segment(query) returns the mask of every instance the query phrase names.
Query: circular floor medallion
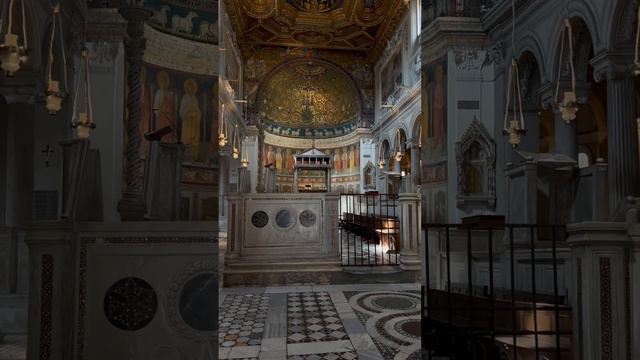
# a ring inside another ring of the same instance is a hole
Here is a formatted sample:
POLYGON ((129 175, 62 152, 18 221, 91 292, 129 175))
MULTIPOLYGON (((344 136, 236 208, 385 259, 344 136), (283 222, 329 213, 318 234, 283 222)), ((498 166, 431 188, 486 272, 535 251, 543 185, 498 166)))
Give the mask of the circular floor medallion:
POLYGON ((251 220, 253 225, 258 228, 262 228, 266 226, 267 225, 269 221, 269 217, 267 213, 263 211, 256 211, 252 216, 251 220))
POLYGON ((379 307, 391 310, 411 310, 416 307, 416 303, 407 298, 403 297, 391 296, 379 297, 373 300, 373 303, 379 307))
POLYGON ((312 227, 316 222, 316 217, 315 213, 309 210, 305 210, 300 214, 299 219, 301 224, 305 227, 312 227))
POLYGON ((400 324, 400 330, 415 337, 420 337, 421 335, 421 324, 419 320, 414 320, 412 321, 408 321, 400 324))
POLYGON ((104 299, 104 307, 105 315, 109 322, 119 329, 127 331, 134 331, 142 329, 152 321, 157 311, 158 302, 155 290, 145 281, 141 279, 132 277, 122 279, 114 283, 107 292, 104 299))
POLYGON ((290 210, 286 209, 281 209, 283 210, 278 211, 276 215, 275 221, 277 225, 281 228, 286 229, 291 227, 294 223, 294 218, 290 210))

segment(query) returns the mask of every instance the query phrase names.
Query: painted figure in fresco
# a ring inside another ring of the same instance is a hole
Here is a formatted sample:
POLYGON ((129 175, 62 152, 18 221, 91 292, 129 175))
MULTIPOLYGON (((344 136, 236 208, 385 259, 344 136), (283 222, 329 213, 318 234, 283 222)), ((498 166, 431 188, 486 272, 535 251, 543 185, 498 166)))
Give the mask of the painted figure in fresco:
POLYGON ((290 148, 287 148, 286 151, 286 158, 285 162, 286 168, 286 173, 289 174, 293 174, 294 170, 294 160, 292 152, 290 148))
POLYGON ((192 79, 187 79, 184 83, 184 94, 181 101, 179 114, 182 121, 182 142, 186 145, 190 145, 191 150, 194 157, 198 152, 198 148, 200 141, 200 133, 202 116, 202 112, 196 95, 198 90, 197 83, 192 79))
POLYGON ((340 173, 342 168, 341 163, 340 152, 338 148, 337 148, 333 151, 335 151, 334 156, 334 169, 336 174, 338 174, 340 173))
POLYGON ((275 165, 275 157, 274 150, 272 145, 269 145, 268 147, 268 151, 266 157, 266 164, 264 165, 275 165))
POLYGON ((354 145, 355 149, 355 168, 358 169, 360 168, 360 148, 359 143, 354 145))
POLYGON ((354 170, 356 165, 355 164, 355 144, 353 147, 349 147, 349 166, 351 170, 354 170))
POLYGON ((444 124, 445 110, 444 108, 445 104, 444 81, 444 70, 441 64, 436 68, 435 77, 435 83, 433 95, 433 121, 434 123, 433 128, 435 141, 437 149, 441 149, 444 145, 444 124))
POLYGON ((343 171, 347 172, 349 168, 349 158, 348 154, 347 147, 344 147, 342 151, 342 167, 343 171))
POLYGON ((156 76, 156 82, 158 86, 158 90, 155 91, 153 102, 153 110, 155 113, 155 129, 160 129, 166 126, 171 126, 173 132, 163 137, 162 142, 174 142, 176 138, 175 129, 176 129, 175 114, 174 106, 175 106, 174 94, 169 90, 170 82, 169 75, 164 71, 160 71, 156 76))
POLYGON ((150 126, 152 119, 151 120, 150 101, 150 94, 149 85, 147 82, 147 71, 143 67, 141 74, 142 97, 141 102, 141 107, 142 115, 139 127, 140 134, 142 135, 141 139, 140 150, 140 155, 143 159, 147 157, 149 142, 144 138, 144 134, 148 133, 151 128, 150 126))
POLYGON ((278 148, 276 148, 276 154, 275 158, 276 164, 276 168, 278 172, 282 172, 283 168, 282 149, 278 148))

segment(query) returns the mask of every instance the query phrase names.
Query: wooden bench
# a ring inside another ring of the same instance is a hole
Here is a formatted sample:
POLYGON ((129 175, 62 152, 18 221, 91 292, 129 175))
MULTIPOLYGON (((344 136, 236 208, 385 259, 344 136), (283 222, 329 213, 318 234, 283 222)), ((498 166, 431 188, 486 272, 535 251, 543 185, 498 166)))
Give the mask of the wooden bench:
POLYGON ((397 217, 389 217, 357 214, 344 212, 340 222, 340 227, 344 230, 355 234, 361 237, 364 242, 373 243, 377 245, 382 243, 387 245, 390 250, 400 250, 400 224, 397 217))

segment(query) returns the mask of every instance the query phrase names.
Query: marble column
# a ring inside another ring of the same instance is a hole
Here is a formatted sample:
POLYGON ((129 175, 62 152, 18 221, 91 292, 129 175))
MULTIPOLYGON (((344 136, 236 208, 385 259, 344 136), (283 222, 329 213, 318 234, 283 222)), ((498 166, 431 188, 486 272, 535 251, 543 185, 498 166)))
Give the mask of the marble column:
MULTIPOLYGON (((632 225, 629 230, 629 233, 631 237, 631 248, 628 261, 629 265, 629 275, 627 279, 630 290, 628 303, 630 307, 629 311, 632 316, 629 320, 631 321, 631 334, 635 334, 636 338, 640 332, 640 225, 632 225)), ((640 341, 633 341, 630 345, 630 354, 640 354, 640 341)))
POLYGON ((248 168, 251 186, 251 193, 256 193, 258 186, 258 176, 260 164, 259 161, 259 149, 258 145, 259 139, 259 133, 258 128, 254 125, 248 125, 246 129, 246 136, 244 142, 244 147, 245 155, 249 161, 249 166, 248 168))
POLYGON ((554 112, 555 118, 554 126, 555 134, 555 153, 562 154, 567 156, 577 161, 577 156, 578 152, 577 145, 577 132, 576 121, 572 121, 569 125, 564 121, 560 112, 556 111, 554 112))
POLYGON ((218 183, 219 195, 219 211, 218 215, 219 223, 219 228, 222 233, 226 232, 228 215, 227 212, 228 207, 227 202, 227 197, 229 192, 230 174, 230 148, 227 146, 219 150, 220 159, 219 164, 219 179, 218 183))
POLYGON ((638 149, 638 132, 636 122, 636 97, 633 79, 628 76, 622 77, 610 76, 607 82, 607 105, 609 184, 610 210, 613 215, 626 197, 631 195, 636 196, 640 195, 640 161, 638 149))
POLYGON ((417 144, 411 144, 411 182, 413 187, 417 187, 421 185, 420 157, 421 153, 420 148, 417 144))
POLYGON ((399 193, 398 198, 400 213, 401 242, 400 257, 400 265, 403 270, 420 270, 421 264, 419 253, 419 238, 421 231, 421 204, 421 197, 419 193, 399 193))
POLYGON ((568 225, 569 236, 567 243, 571 251, 571 263, 573 267, 570 272, 569 285, 570 294, 569 299, 573 314, 573 334, 572 345, 575 358, 584 360, 617 359, 629 359, 632 334, 631 293, 629 248, 631 244, 627 223, 601 222, 591 222, 568 225))
POLYGON ((128 21, 127 28, 127 36, 124 40, 127 65, 127 100, 126 104, 127 114, 125 125, 125 136, 126 140, 125 151, 125 189, 118 205, 118 211, 123 221, 133 221, 142 220, 147 211, 144 196, 144 163, 140 155, 141 138, 140 125, 142 113, 141 104, 142 89, 141 84, 142 60, 146 42, 144 35, 144 22, 153 15, 151 11, 142 7, 132 6, 119 9, 119 13, 128 21))

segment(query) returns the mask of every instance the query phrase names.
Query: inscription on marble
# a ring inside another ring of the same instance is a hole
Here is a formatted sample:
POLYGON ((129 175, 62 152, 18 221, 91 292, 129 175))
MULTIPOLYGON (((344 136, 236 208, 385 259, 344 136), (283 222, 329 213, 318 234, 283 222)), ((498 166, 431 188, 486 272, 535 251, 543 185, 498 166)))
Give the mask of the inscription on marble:
POLYGON ((153 319, 157 310, 158 302, 156 293, 152 286, 142 279, 130 277, 122 279, 113 284, 106 293, 104 301, 104 309, 106 317, 112 325, 122 330, 129 331, 136 331, 141 329, 148 325, 153 319))
POLYGON ((282 209, 276 214, 276 218, 275 220, 277 225, 281 228, 286 228, 284 229, 291 227, 294 223, 294 218, 292 215, 291 211, 286 209, 282 209))
POLYGON ((185 323, 194 329, 205 332, 215 331, 217 329, 218 317, 218 282, 215 273, 203 273, 192 278, 185 284, 181 293, 179 305, 180 313, 185 323))
POLYGON ((301 224, 305 227, 312 227, 316 222, 316 217, 315 213, 309 210, 305 210, 300 214, 299 219, 301 224))
POLYGON ((267 225, 269 221, 269 217, 267 213, 263 211, 256 211, 252 216, 251 220, 253 225, 258 228, 262 228, 267 225))

